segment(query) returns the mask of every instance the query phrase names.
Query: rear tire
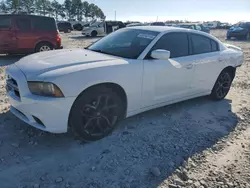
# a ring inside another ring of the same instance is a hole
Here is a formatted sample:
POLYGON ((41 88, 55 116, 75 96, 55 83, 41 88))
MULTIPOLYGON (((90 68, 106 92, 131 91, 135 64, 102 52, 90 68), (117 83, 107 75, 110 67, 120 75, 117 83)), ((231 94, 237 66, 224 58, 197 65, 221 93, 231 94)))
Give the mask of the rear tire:
POLYGON ((95 87, 89 89, 85 91, 77 98, 72 107, 70 115, 69 122, 72 127, 73 131, 78 135, 85 141, 93 141, 101 139, 110 134, 114 129, 119 121, 124 118, 125 108, 124 102, 122 100, 112 89, 101 86, 95 87))
POLYGON ((245 37, 245 40, 249 40, 250 38, 250 33, 247 33, 245 37))
POLYGON ((225 98, 229 91, 233 80, 233 76, 231 72, 227 70, 223 70, 220 74, 216 81, 214 86, 210 95, 213 100, 221 100, 225 98))
POLYGON ((96 37, 97 35, 97 31, 92 31, 91 33, 91 37, 96 37))
POLYGON ((46 42, 41 42, 43 43, 40 43, 36 46, 35 51, 36 52, 40 52, 53 50, 53 49, 52 45, 46 42))

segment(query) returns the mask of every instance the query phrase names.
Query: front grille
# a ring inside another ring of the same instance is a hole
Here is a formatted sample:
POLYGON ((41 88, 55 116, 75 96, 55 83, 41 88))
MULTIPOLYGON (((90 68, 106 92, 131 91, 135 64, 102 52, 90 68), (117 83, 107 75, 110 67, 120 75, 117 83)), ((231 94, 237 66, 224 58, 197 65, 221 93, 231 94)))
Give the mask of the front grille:
POLYGON ((20 98, 20 95, 18 85, 15 79, 14 79, 8 75, 6 83, 6 87, 7 91, 13 91, 18 98, 20 98))

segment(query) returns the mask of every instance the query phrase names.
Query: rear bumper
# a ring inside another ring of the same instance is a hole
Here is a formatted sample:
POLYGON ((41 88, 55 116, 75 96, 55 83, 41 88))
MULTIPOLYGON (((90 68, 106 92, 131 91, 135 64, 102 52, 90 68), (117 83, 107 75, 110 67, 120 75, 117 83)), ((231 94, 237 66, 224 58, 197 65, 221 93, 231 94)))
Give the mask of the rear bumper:
POLYGON ((58 46, 54 49, 63 49, 63 46, 58 46))

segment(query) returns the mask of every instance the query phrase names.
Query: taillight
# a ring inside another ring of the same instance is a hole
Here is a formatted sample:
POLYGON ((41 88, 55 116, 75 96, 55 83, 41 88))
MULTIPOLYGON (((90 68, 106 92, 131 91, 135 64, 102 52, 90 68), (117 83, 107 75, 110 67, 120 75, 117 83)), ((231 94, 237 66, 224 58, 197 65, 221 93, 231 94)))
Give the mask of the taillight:
POLYGON ((57 32, 56 40, 57 42, 61 42, 61 38, 59 34, 57 32))

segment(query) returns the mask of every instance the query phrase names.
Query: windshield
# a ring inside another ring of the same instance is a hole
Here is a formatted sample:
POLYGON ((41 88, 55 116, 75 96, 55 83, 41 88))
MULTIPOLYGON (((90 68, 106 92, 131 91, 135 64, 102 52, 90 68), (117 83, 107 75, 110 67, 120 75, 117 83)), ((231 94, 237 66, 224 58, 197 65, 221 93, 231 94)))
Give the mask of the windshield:
POLYGON ((242 23, 239 23, 235 25, 236 27, 247 28, 247 23, 240 22, 242 23))
POLYGON ((142 52, 159 33, 159 32, 145 30, 137 29, 122 29, 108 35, 90 46, 86 49, 106 54, 108 54, 125 58, 136 59, 137 59, 142 52))

